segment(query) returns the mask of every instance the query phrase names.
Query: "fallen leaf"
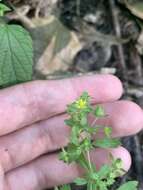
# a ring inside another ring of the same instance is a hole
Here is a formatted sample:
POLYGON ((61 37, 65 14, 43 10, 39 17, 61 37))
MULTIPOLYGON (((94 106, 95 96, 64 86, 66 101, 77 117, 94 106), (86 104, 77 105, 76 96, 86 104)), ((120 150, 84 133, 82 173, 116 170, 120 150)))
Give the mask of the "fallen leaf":
POLYGON ((77 33, 72 32, 63 25, 59 20, 59 19, 53 16, 51 16, 46 19, 40 18, 33 20, 35 27, 31 29, 31 32, 33 37, 35 49, 35 53, 36 61, 35 59, 36 65, 36 71, 44 75, 50 74, 55 72, 59 70, 63 71, 67 70, 70 66, 73 60, 73 59, 79 50, 81 50, 82 46, 76 34, 77 33))
POLYGON ((143 19, 143 1, 139 1, 139 0, 135 2, 131 3, 130 3, 126 0, 124 2, 126 6, 131 12, 133 14, 141 19, 143 19))
POLYGON ((139 54, 143 55, 143 30, 142 30, 138 38, 137 42, 136 47, 139 53, 139 54))

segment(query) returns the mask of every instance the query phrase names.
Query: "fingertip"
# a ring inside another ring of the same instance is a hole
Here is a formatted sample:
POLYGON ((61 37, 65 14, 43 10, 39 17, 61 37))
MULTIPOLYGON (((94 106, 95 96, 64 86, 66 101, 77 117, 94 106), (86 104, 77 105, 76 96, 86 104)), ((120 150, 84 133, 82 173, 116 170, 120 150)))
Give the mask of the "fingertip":
POLYGON ((128 131, 127 131, 129 135, 129 131, 131 136, 132 135, 139 133, 143 128, 143 111, 139 105, 133 102, 129 101, 121 101, 125 103, 127 108, 126 111, 128 113, 126 113, 128 117, 128 121, 133 125, 129 125, 133 127, 131 128, 127 127, 128 131))
POLYGON ((116 100, 120 99, 123 93, 123 86, 121 81, 120 80, 120 79, 113 75, 107 74, 109 75, 104 75, 104 77, 105 77, 108 82, 109 80, 108 84, 108 88, 110 89, 109 93, 110 91, 112 95, 114 92, 114 96, 116 100))
POLYGON ((122 160, 123 164, 123 169, 126 171, 128 171, 131 165, 131 157, 129 153, 126 149, 122 147, 119 147, 115 149, 107 149, 109 150, 101 149, 97 149, 91 153, 91 155, 92 161, 96 163, 96 165, 97 169, 101 169, 99 168, 101 167, 105 164, 109 164, 110 163, 110 159, 109 155, 111 154, 113 157, 113 158, 117 159, 118 158, 122 160))
POLYGON ((74 91, 76 91, 76 95, 79 96, 84 91, 88 91, 91 97, 92 96, 95 100, 94 104, 95 103, 101 103, 109 101, 114 101, 119 99, 122 95, 123 91, 123 87, 121 82, 116 76, 107 74, 97 74, 95 75, 86 75, 81 77, 71 78, 71 83, 73 87, 74 91))
POLYGON ((112 126, 116 126, 114 128, 114 132, 115 136, 127 136, 136 134, 142 130, 143 126, 143 112, 141 108, 135 103, 130 101, 124 100, 120 100, 122 101, 115 102, 111 107, 113 106, 112 110, 111 113, 112 111, 111 117, 112 115, 112 126))
POLYGON ((126 171, 128 171, 130 169, 132 161, 131 162, 131 157, 128 151, 123 147, 119 147, 119 148, 114 149, 113 148, 111 152, 114 158, 120 158, 122 161, 123 165, 123 169, 126 171))

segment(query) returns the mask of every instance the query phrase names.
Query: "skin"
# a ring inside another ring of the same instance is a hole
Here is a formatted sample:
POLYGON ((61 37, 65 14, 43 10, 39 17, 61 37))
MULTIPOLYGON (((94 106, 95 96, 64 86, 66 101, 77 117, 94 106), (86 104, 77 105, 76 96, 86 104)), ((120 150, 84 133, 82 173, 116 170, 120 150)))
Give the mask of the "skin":
MULTIPOLYGON (((134 134, 140 131, 143 126, 143 112, 141 108, 133 102, 122 100, 118 100, 121 96, 123 92, 122 84, 117 78, 111 75, 95 75, 93 76, 86 76, 78 78, 74 78, 55 81, 39 81, 31 82, 4 89, 0 91, 0 172, 0 190, 39 190, 70 182, 76 177, 82 174, 81 168, 73 164, 68 166, 61 161, 58 160, 57 151, 62 147, 67 145, 69 134, 69 127, 65 126, 64 121, 67 117, 65 113, 66 105, 74 101, 77 97, 81 95, 83 91, 88 91, 93 98, 93 104, 102 104, 109 116, 105 119, 98 121, 98 123, 107 124, 113 127, 113 136, 120 137, 134 134)), ((106 158, 110 152, 116 157, 121 158, 123 161, 125 170, 129 170, 131 163, 131 159, 127 150, 122 147, 116 149, 104 150, 99 149, 91 153, 92 160, 96 163, 98 167, 107 162, 106 158)))

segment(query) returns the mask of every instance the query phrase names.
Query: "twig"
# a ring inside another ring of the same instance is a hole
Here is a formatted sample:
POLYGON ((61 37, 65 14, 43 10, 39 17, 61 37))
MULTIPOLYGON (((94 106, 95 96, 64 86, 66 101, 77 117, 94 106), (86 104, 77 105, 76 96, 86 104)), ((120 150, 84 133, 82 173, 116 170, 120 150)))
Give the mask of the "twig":
POLYGON ((35 14, 35 18, 39 18, 40 10, 41 10, 41 6, 43 2, 43 0, 40 0, 36 9, 35 14))
POLYGON ((28 12, 30 8, 29 7, 28 5, 26 8, 24 6, 25 9, 22 13, 21 9, 18 9, 14 6, 13 5, 10 1, 9 4, 13 9, 15 13, 15 20, 17 18, 18 19, 24 23, 28 28, 32 28, 36 26, 35 25, 26 15, 28 12))
POLYGON ((89 151, 87 151, 87 156, 89 167, 89 168, 92 172, 92 166, 91 162, 90 155, 89 151))
MULTIPOLYGON (((111 9, 113 22, 115 33, 118 38, 121 38, 121 32, 120 25, 118 17, 118 11, 116 6, 114 0, 109 0, 110 7, 111 9)), ((125 61, 124 54, 124 52, 123 47, 120 43, 117 47, 119 58, 121 68, 122 68, 125 79, 127 79, 127 71, 126 73, 127 69, 125 61)))
POLYGON ((141 58, 138 53, 137 50, 138 49, 133 49, 135 50, 131 53, 133 53, 133 57, 132 61, 134 64, 135 67, 136 65, 136 72, 139 78, 142 79, 143 75, 142 74, 142 63, 141 58))
POLYGON ((143 163, 142 158, 142 153, 141 152, 139 140, 137 135, 133 137, 134 143, 135 149, 134 147, 135 157, 135 166, 136 168, 138 181, 141 182, 143 181, 143 177, 142 173, 143 169, 143 166, 142 161, 143 163))
POLYGON ((76 13, 79 18, 80 16, 80 5, 81 1, 80 0, 76 0, 76 13))

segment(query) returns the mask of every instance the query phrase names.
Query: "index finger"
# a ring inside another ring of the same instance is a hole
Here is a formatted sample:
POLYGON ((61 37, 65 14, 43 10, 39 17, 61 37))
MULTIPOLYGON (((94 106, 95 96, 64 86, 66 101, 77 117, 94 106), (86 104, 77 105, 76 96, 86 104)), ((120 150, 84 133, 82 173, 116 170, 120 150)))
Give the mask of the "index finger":
POLYGON ((119 99, 122 93, 122 87, 121 83, 117 77, 110 75, 94 75, 90 76, 78 77, 68 79, 58 80, 42 81, 38 81, 30 82, 5 89, 0 91, 0 136, 14 131, 31 124, 38 121, 46 119, 61 113, 65 112, 66 106, 68 104, 75 100, 77 97, 81 95, 83 91, 87 91, 94 99, 94 103, 101 103, 109 101, 113 101, 119 99))

